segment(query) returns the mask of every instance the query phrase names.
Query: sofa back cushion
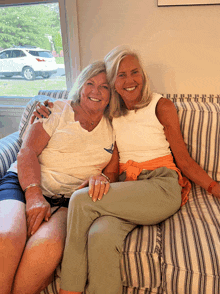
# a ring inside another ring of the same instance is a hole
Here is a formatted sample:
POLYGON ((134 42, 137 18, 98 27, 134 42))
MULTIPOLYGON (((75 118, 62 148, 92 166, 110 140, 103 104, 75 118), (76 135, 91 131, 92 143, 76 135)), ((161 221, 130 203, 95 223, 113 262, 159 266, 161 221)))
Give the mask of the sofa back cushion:
POLYGON ((26 106, 26 107, 22 115, 21 120, 19 126, 19 136, 21 139, 23 138, 25 133, 26 133, 27 128, 30 123, 30 119, 34 110, 35 110, 37 102, 43 102, 48 99, 51 101, 53 101, 56 99, 68 99, 68 95, 69 93, 68 91, 50 90, 40 90, 38 93, 38 95, 31 99, 26 106))
POLYGON ((193 159, 215 180, 220 181, 220 108, 220 97, 214 97, 214 94, 209 97, 204 96, 200 97, 196 96, 192 97, 191 96, 185 97, 171 97, 168 95, 164 97, 169 99, 174 103, 177 110, 180 122, 181 131, 189 152, 193 159))
MULTIPOLYGON (((189 152, 193 159, 215 180, 220 181, 220 165, 219 161, 220 157, 220 96, 214 97, 214 95, 207 96, 191 95, 186 96, 182 95, 172 95, 168 94, 164 96, 173 102, 177 110, 180 122, 181 131, 189 152)), ((23 114, 21 120, 19 127, 19 132, 20 138, 23 138, 25 132, 30 121, 30 119, 38 101, 42 102, 50 97, 51 101, 55 101, 52 99, 68 99, 69 91, 50 90, 46 91, 42 90, 33 99, 29 101, 23 114)))

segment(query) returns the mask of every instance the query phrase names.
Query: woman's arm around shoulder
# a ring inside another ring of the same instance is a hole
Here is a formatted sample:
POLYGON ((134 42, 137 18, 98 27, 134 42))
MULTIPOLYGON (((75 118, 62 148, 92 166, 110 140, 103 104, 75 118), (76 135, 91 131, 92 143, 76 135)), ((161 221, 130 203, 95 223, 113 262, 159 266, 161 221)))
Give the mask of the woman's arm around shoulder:
POLYGON ((51 113, 50 109, 48 108, 53 108, 53 102, 52 102, 47 99, 43 102, 44 103, 38 102, 31 118, 31 123, 32 125, 35 119, 36 118, 40 118, 45 117, 43 118, 48 118, 51 113))
MULTIPOLYGON (((163 126, 166 138, 169 143, 177 165, 182 172, 186 176, 194 182, 202 187, 207 190, 213 180, 211 178, 190 156, 184 142, 180 128, 179 120, 175 106, 169 99, 161 98, 158 102, 156 109, 156 114, 158 119, 163 126)), ((220 185, 216 185, 212 190, 213 195, 220 198, 220 185)))

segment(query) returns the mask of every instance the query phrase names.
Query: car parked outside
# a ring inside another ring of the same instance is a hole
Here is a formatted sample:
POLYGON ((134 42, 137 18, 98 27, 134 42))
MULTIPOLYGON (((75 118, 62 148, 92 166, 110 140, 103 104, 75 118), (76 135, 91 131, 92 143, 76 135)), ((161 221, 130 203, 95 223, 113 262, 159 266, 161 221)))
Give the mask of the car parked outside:
POLYGON ((42 49, 37 47, 31 46, 18 46, 11 48, 5 49, 0 52, 0 75, 4 75, 6 77, 11 77, 15 75, 21 75, 27 80, 34 80, 37 76, 41 76, 44 78, 49 78, 53 74, 57 72, 57 65, 55 59, 50 51, 42 49))

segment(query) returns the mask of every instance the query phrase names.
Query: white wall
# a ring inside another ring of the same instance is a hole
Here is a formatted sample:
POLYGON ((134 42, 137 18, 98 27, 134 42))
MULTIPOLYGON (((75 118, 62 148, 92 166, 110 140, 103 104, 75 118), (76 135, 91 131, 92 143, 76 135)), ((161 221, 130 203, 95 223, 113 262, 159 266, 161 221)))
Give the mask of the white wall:
POLYGON ((140 52, 145 66, 151 81, 152 89, 160 93, 172 93, 185 94, 189 93, 198 94, 220 94, 220 5, 157 7, 157 0, 90 0, 77 0, 81 66, 84 67, 89 63, 97 59, 103 58, 107 52, 116 46, 123 44, 128 44, 133 48, 140 52))

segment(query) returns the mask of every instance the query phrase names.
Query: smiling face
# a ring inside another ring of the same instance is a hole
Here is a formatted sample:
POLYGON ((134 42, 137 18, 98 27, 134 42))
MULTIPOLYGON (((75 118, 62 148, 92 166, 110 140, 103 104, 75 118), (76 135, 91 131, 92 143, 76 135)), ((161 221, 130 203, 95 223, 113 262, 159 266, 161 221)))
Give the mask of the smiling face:
POLYGON ((105 109, 109 102, 110 96, 110 89, 107 80, 105 72, 101 72, 101 73, 87 80, 83 86, 80 95, 80 103, 81 107, 88 111, 96 112, 104 112, 105 109))
POLYGON ((124 57, 120 63, 115 82, 115 88, 118 93, 124 101, 128 109, 133 109, 136 104, 141 100, 142 96, 143 81, 143 77, 142 70, 138 61, 135 57, 131 55, 126 55, 128 56, 124 57))

